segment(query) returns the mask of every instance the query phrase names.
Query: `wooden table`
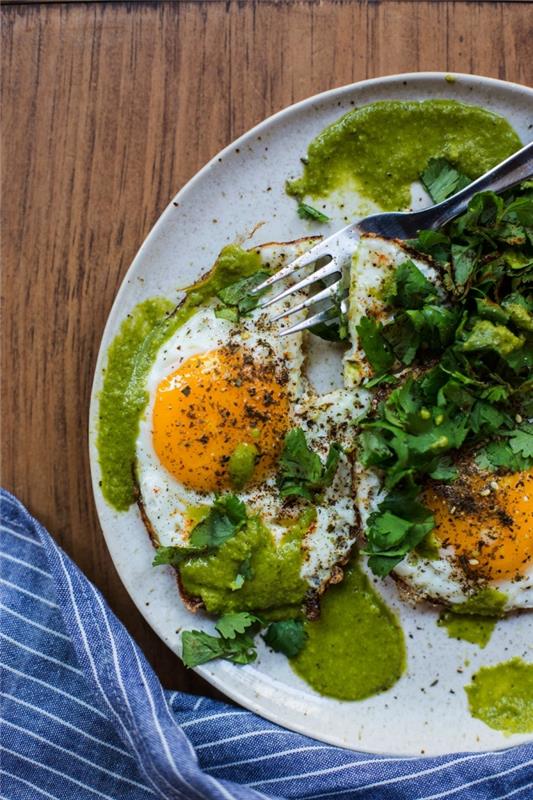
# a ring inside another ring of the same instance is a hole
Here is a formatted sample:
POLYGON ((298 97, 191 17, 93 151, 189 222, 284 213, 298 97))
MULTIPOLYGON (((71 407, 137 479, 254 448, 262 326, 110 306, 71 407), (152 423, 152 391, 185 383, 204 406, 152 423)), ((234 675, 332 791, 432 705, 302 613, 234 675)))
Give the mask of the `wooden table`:
POLYGON ((149 628, 128 597, 114 569, 98 525, 91 491, 87 450, 87 414, 92 377, 103 327, 115 294, 136 251, 172 195, 219 149, 267 116, 289 104, 322 90, 370 77, 416 70, 470 72, 530 84, 533 64, 528 55, 533 12, 528 2, 426 2, 322 0, 200 1, 192 2, 3 3, 3 276, 5 298, 3 328, 3 484, 18 495, 99 588, 145 652, 167 688, 216 693, 182 665, 149 628))

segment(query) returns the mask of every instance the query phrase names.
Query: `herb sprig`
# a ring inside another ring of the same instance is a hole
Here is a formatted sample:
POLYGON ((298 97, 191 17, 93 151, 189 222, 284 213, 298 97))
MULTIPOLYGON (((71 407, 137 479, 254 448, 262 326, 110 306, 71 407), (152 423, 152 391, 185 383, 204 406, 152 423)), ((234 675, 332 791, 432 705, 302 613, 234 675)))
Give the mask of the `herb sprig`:
POLYGON ((283 449, 279 459, 278 486, 282 497, 299 496, 311 502, 325 488, 331 485, 337 469, 342 451, 340 445, 334 442, 330 446, 325 463, 321 461, 320 456, 309 447, 302 429, 297 427, 290 430, 285 437, 283 449))
POLYGON ((248 517, 245 504, 233 494, 228 494, 216 497, 206 516, 192 529, 187 545, 177 546, 158 547, 152 566, 167 564, 174 566, 191 557, 214 551, 243 528, 246 524, 248 517))
POLYGON ((214 636, 203 631, 194 630, 182 632, 182 659, 185 665, 191 668, 215 659, 222 658, 237 664, 247 664, 253 662, 257 656, 253 635, 249 631, 257 630, 261 623, 259 618, 247 612, 238 612, 224 615, 219 619, 215 626, 219 636, 214 636))

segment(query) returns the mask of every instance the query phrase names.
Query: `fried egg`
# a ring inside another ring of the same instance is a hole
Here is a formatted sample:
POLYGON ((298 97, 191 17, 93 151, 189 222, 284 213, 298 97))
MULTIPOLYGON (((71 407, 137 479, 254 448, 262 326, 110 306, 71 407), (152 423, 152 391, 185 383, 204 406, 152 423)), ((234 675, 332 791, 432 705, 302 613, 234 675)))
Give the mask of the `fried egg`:
MULTIPOLYGON (((408 591, 406 596, 419 600, 428 600, 447 605, 462 603, 489 586, 505 595, 504 611, 533 607, 533 471, 500 475, 479 470, 473 456, 462 456, 457 464, 460 475, 455 482, 447 484, 428 481, 420 500, 435 514, 436 526, 432 533, 433 547, 430 555, 424 550, 409 553, 395 568, 393 574, 408 591)), ((347 383, 354 385, 373 374, 358 343, 356 327, 363 316, 369 315, 386 323, 390 317, 390 311, 381 299, 382 290, 397 266, 408 256, 441 293, 442 287, 435 269, 421 260, 412 258, 399 244, 371 237, 362 240, 360 249, 355 257, 352 275, 349 319, 352 345, 346 360, 347 383)), ((369 516, 384 498, 383 478, 378 471, 367 468, 356 461, 354 472, 354 490, 363 533, 369 516)))
MULTIPOLYGON (((155 544, 166 546, 184 545, 195 522, 192 510, 211 505, 217 493, 233 491, 227 464, 236 447, 243 443, 254 445, 260 454, 251 481, 237 494, 246 504, 250 514, 258 514, 278 541, 286 532, 288 515, 297 518, 302 509, 294 502, 287 511, 276 485, 277 463, 287 430, 298 425, 305 431, 308 444, 324 458, 332 441, 337 441, 345 448, 332 486, 325 490, 317 509, 316 518, 303 538, 304 559, 301 574, 311 588, 321 591, 335 572, 335 566, 347 557, 354 541, 355 511, 351 489, 351 421, 356 413, 356 395, 341 389, 321 395, 315 393, 304 375, 303 333, 280 337, 281 330, 296 320, 271 321, 284 305, 276 304, 266 310, 256 309, 236 323, 216 315, 218 300, 207 301, 160 349, 145 382, 149 400, 141 420, 136 445, 136 474, 143 516, 155 544)), ((262 261, 275 271, 314 243, 308 240, 290 245, 268 245, 258 248, 262 261)), ((294 304, 294 296, 283 303, 294 304)))

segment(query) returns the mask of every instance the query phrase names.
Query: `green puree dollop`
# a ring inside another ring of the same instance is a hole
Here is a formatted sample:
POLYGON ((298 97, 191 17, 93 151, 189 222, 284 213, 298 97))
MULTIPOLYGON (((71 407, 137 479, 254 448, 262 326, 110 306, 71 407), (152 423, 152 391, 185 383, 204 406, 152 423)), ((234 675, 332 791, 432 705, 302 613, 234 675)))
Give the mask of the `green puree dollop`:
POLYGON ((470 710, 473 716, 481 720, 491 728, 510 733, 524 733, 533 732, 533 664, 526 663, 517 657, 509 661, 490 667, 483 667, 473 676, 472 683, 465 688, 468 698, 470 710))
POLYGON ((507 598, 505 594, 492 588, 485 588, 472 597, 462 603, 453 605, 450 609, 443 612, 439 618, 438 624, 447 630, 449 637, 470 642, 484 648, 489 641, 497 621, 503 616, 507 598))
POLYGON ((303 651, 291 661, 293 669, 319 693, 344 700, 360 700, 388 689, 399 679, 405 669, 406 659, 403 633, 396 617, 375 591, 359 566, 355 562, 347 569, 343 582, 329 588, 321 603, 321 615, 319 621, 304 623, 308 638, 303 651))
POLYGON ((183 562, 179 568, 182 585, 188 594, 202 599, 208 613, 219 614, 246 610, 258 612, 270 620, 283 619, 298 614, 308 588, 307 584, 300 576, 302 561, 301 543, 303 536, 316 517, 316 510, 311 506, 301 516, 298 522, 290 527, 277 546, 271 532, 256 518, 250 518, 245 528, 222 544, 216 552, 202 557, 198 556, 183 562), (236 588, 236 577, 244 571, 247 577, 240 588, 236 588))
POLYGON ((226 286, 259 270, 262 264, 258 252, 244 250, 236 245, 229 245, 222 250, 212 270, 203 278, 187 290, 186 298, 173 312, 174 304, 166 298, 153 298, 138 304, 123 322, 117 335, 109 348, 102 390, 100 395, 97 446, 101 471, 102 491, 107 502, 119 511, 126 511, 136 498, 133 471, 135 460, 135 442, 138 434, 140 417, 148 401, 145 385, 146 377, 160 347, 174 332, 190 318, 196 308, 226 286))
POLYGON ((287 192, 298 197, 309 195, 314 198, 325 197, 333 190, 350 183, 364 196, 386 210, 399 210, 410 206, 410 185, 418 179, 431 157, 445 157, 461 172, 474 179, 520 148, 521 142, 511 126, 503 117, 476 106, 467 105, 451 100, 427 100, 423 101, 381 101, 352 110, 322 131, 310 144, 302 177, 287 184, 287 192))

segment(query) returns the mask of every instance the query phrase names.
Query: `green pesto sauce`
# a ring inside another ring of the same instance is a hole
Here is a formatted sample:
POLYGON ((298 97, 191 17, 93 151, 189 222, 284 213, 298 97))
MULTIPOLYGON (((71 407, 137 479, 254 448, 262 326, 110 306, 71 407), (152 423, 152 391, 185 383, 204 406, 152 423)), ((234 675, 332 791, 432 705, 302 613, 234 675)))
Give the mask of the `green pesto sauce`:
POLYGON ((296 673, 321 694, 345 700, 360 700, 391 688, 404 672, 406 661, 403 633, 396 618, 372 587, 368 579, 357 564, 352 564, 347 571, 343 582, 330 588, 322 600, 320 620, 312 622, 306 621, 305 626, 308 637, 305 647, 298 656, 291 660, 291 664, 296 673))
POLYGON ((470 712, 476 718, 481 720, 491 728, 508 733, 526 733, 533 732, 533 664, 526 663, 517 657, 509 661, 490 667, 483 667, 473 676, 472 683, 464 688, 468 697, 470 712))
POLYGON ((385 210, 397 210, 410 207, 410 185, 416 181, 432 157, 445 157, 460 171, 474 179, 517 150, 521 143, 510 124, 502 117, 479 107, 467 105, 451 100, 427 100, 423 101, 381 101, 352 110, 322 131, 311 143, 308 149, 303 175, 287 184, 287 193, 299 197, 309 195, 313 198, 325 197, 334 190, 349 184, 385 210))
POLYGON ((484 648, 489 641, 497 621, 496 618, 482 615, 474 615, 464 616, 451 611, 445 611, 439 616, 438 625, 446 628, 449 637, 470 642, 484 648))
POLYGON ((475 324, 463 346, 464 351, 469 352, 479 350, 494 350, 504 357, 508 355, 513 351, 523 346, 525 340, 523 337, 519 337, 514 334, 506 327, 502 325, 495 324, 487 320, 479 320, 475 324))
POLYGON ((236 447, 229 460, 228 465, 228 470, 231 482, 235 489, 241 489, 249 482, 253 475, 254 470, 258 455, 258 449, 252 444, 242 442, 236 447))
POLYGON ((241 278, 252 274, 262 267, 260 257, 256 251, 245 251, 234 244, 222 250, 212 270, 203 278, 187 290, 186 298, 174 311, 172 302, 163 298, 150 299, 138 304, 123 322, 108 351, 102 390, 99 399, 99 416, 97 442, 103 494, 108 503, 120 511, 126 511, 135 498, 133 471, 135 459, 135 442, 138 434, 140 417, 148 401, 145 385, 146 377, 160 347, 182 325, 191 317, 196 307, 214 296, 221 289, 241 278))
POLYGON ((450 609, 443 612, 440 616, 438 622, 439 626, 445 627, 450 637, 476 644, 484 648, 489 641, 497 621, 504 615, 504 609, 507 598, 505 594, 492 588, 486 588, 481 590, 475 595, 462 603, 453 605, 450 609))
POLYGON ((250 518, 246 527, 224 543, 213 554, 191 558, 181 564, 179 570, 183 587, 189 595, 202 598, 207 612, 215 614, 249 610, 254 611, 271 620, 281 619, 298 614, 308 587, 300 575, 303 558, 301 544, 303 536, 316 517, 315 508, 309 508, 301 516, 297 523, 291 526, 277 545, 271 533, 258 518, 250 518), (240 588, 234 589, 236 577, 243 569, 246 564, 246 578, 240 588))

